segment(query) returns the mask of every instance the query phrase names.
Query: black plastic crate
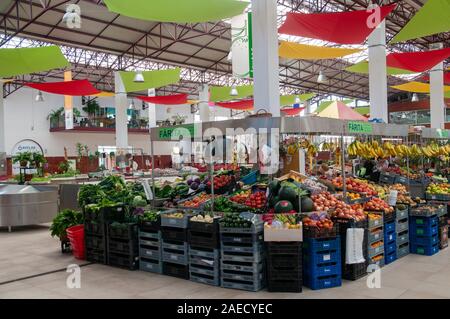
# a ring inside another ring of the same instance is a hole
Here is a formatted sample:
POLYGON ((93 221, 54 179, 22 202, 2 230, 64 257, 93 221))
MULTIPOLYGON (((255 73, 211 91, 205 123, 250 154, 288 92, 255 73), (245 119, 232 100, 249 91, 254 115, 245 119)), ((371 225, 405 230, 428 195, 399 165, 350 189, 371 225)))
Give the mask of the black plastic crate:
POLYGON ((189 230, 188 233, 188 241, 192 246, 205 248, 212 249, 216 249, 220 247, 220 243, 219 234, 218 232, 201 232, 193 230, 189 230))
POLYGON ((85 222, 86 221, 96 221, 100 223, 112 222, 117 221, 119 222, 124 220, 125 216, 125 211, 122 205, 110 207, 104 207, 97 211, 92 210, 88 207, 84 207, 83 212, 85 222))
POLYGON ((86 259, 87 261, 101 264, 108 264, 108 262, 106 250, 93 250, 87 249, 86 252, 86 259))
POLYGON ((85 234, 85 244, 86 250, 100 250, 105 251, 107 246, 106 245, 106 237, 104 236, 98 236, 85 234))
POLYGON ((165 262, 163 262, 163 274, 166 275, 188 280, 189 278, 189 265, 183 265, 165 262))
POLYGON ((168 227, 161 227, 162 239, 168 241, 174 241, 187 242, 188 240, 188 233, 187 229, 182 228, 168 227))
POLYGON ((114 239, 129 240, 133 240, 137 239, 138 235, 138 225, 134 223, 129 223, 125 224, 125 223, 121 224, 113 223, 108 225, 108 237, 114 239))
POLYGON ((392 222, 396 220, 396 212, 394 209, 394 212, 390 213, 383 212, 383 220, 385 224, 388 223, 392 222))
POLYGON ((279 254, 275 255, 270 255, 270 253, 267 257, 267 263, 269 271, 294 271, 292 272, 302 271, 302 255, 296 255, 298 256, 288 254, 286 255, 279 254))
POLYGON ((213 223, 198 222, 194 221, 189 221, 189 229, 192 231, 206 233, 219 233, 219 222, 218 218, 215 218, 213 222, 213 223))
POLYGON ((331 229, 320 228, 314 227, 306 227, 308 226, 303 227, 303 237, 304 239, 309 238, 332 238, 337 236, 338 232, 338 227, 335 223, 331 229))
POLYGON ((135 255, 120 254, 111 252, 109 252, 108 255, 108 265, 126 269, 131 270, 135 270, 139 268, 139 256, 135 255))
POLYGON ((303 284, 302 280, 294 281, 296 280, 273 280, 269 279, 267 283, 267 288, 269 292, 286 292, 301 293, 303 284))
POLYGON ((157 221, 153 222, 147 221, 140 221, 139 224, 139 228, 141 231, 148 232, 156 232, 160 230, 161 228, 161 219, 159 215, 157 221))
POLYGON ((101 222, 91 221, 85 221, 84 226, 84 228, 85 234, 99 236, 106 236, 106 230, 105 223, 101 222))
POLYGON ((303 272, 301 268, 301 266, 299 269, 295 270, 276 270, 268 266, 267 269, 267 279, 268 281, 273 280, 287 280, 298 281, 302 281, 303 276, 303 272))
POLYGON ((287 254, 295 256, 301 256, 302 254, 302 243, 300 242, 266 242, 266 246, 269 259, 271 255, 282 254, 287 254))
POLYGON ((109 239, 108 242, 108 252, 111 253, 117 253, 131 255, 138 255, 139 253, 139 248, 137 239, 133 240, 125 240, 109 239))
POLYGON ((448 225, 448 220, 447 216, 442 216, 440 217, 439 218, 439 224, 440 228, 442 226, 444 226, 448 225))

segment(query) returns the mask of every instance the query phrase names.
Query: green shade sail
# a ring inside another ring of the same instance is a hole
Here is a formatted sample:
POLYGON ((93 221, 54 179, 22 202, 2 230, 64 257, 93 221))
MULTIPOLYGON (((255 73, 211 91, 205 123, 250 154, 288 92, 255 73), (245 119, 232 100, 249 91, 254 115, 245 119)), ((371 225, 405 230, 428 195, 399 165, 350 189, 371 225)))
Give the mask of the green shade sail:
POLYGON ((306 93, 308 94, 294 95, 288 95, 280 96, 280 106, 292 105, 295 104, 295 99, 296 101, 297 95, 299 97, 301 102, 304 102, 309 100, 315 97, 317 95, 314 93, 306 93))
POLYGON ((10 48, 0 49, 0 78, 8 78, 16 76, 46 71, 59 68, 69 67, 70 64, 61 52, 60 48, 56 46, 46 46, 48 47, 30 48, 10 48))
POLYGON ((210 87, 210 101, 213 102, 221 102, 241 99, 249 97, 253 95, 253 91, 254 89, 253 85, 246 85, 242 86, 236 86, 237 92, 238 90, 238 95, 236 96, 231 96, 230 93, 232 89, 232 87, 230 86, 226 86, 222 87, 214 86, 210 87))
POLYGON ((126 16, 143 20, 163 22, 186 23, 198 23, 212 21, 216 21, 229 18, 243 13, 250 2, 245 2, 233 0, 125 0, 103 0, 110 11, 126 16))
POLYGON ((392 39, 390 43, 396 43, 413 39, 450 31, 450 0, 428 0, 425 4, 398 34, 392 39))
POLYGON ((353 110, 362 115, 366 115, 370 114, 370 106, 366 106, 368 107, 361 107, 353 108, 353 110))
POLYGON ((175 69, 163 70, 152 71, 148 71, 142 72, 145 81, 141 83, 134 82, 135 72, 130 72, 120 71, 120 75, 122 79, 125 89, 126 93, 141 91, 146 90, 153 88, 157 88, 165 86, 172 84, 178 83, 180 79, 181 69, 176 67, 175 69))
POLYGON ((315 111, 315 113, 319 113, 326 109, 327 107, 331 105, 334 101, 327 101, 320 103, 318 107, 315 111))
MULTIPOLYGON (((350 72, 357 73, 368 74, 369 72, 369 64, 367 61, 363 61, 346 68, 345 70, 350 72)), ((391 67, 387 67, 387 75, 396 75, 407 74, 411 74, 418 73, 412 71, 396 68, 391 67)))

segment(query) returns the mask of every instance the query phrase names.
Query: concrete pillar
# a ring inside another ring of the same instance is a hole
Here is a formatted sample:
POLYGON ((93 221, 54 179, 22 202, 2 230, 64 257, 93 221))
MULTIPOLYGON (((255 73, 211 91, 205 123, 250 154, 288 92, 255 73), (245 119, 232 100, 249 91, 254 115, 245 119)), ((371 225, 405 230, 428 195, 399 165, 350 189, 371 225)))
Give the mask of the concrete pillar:
POLYGON ((199 100, 201 101, 199 104, 200 121, 204 123, 204 122, 208 122, 211 120, 210 117, 210 112, 208 103, 209 99, 209 85, 205 84, 203 84, 200 89, 199 96, 199 100))
MULTIPOLYGON (((64 98, 65 121, 65 129, 67 130, 71 130, 74 128, 73 117, 73 98, 74 97, 65 95, 64 98)), ((70 71, 65 71, 64 74, 64 81, 72 81, 72 72, 70 71)))
POLYGON ((383 20, 368 38, 369 54, 369 87, 370 95, 371 117, 373 119, 381 119, 383 122, 388 123, 387 85, 386 49, 386 31, 385 22, 383 20))
POLYGON ((6 139, 5 141, 6 136, 5 119, 4 100, 3 95, 4 87, 4 83, 3 83, 0 78, 0 153, 5 152, 6 152, 6 139))
POLYGON ((278 43, 277 16, 277 0, 252 0, 253 57, 254 73, 254 97, 255 111, 263 109, 271 113, 275 117, 280 117, 279 84, 279 66, 278 43))
POLYGON ((128 148, 128 118, 127 114, 128 104, 127 94, 119 72, 115 72, 115 92, 116 122, 116 147, 121 148, 128 148))
MULTIPOLYGON (((446 116, 445 111, 446 110, 444 96, 444 66, 443 61, 430 70, 430 106, 431 124, 431 128, 444 129, 446 116)), ((442 49, 443 45, 440 43, 431 46, 431 49, 442 49)))
MULTIPOLYGON (((156 104, 148 103, 147 102, 148 108, 149 126, 150 129, 156 127, 156 116, 157 112, 156 111, 156 104)), ((148 91, 148 95, 149 97, 153 97, 156 96, 156 90, 154 89, 149 89, 148 91)))

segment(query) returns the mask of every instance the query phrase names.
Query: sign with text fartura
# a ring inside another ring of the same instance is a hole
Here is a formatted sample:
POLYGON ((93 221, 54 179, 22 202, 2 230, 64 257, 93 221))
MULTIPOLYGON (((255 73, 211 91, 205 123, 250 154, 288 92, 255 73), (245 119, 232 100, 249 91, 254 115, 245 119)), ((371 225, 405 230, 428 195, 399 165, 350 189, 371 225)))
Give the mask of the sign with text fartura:
POLYGON ((372 125, 368 123, 353 121, 352 121, 348 123, 348 132, 351 133, 368 133, 368 134, 372 133, 372 125))
POLYGON ((190 138, 194 138, 195 134, 194 124, 188 124, 190 125, 186 125, 175 127, 168 127, 160 128, 158 132, 158 136, 160 140, 178 140, 181 135, 185 139, 186 137, 186 130, 190 133, 190 138))
POLYGON ((437 135, 441 138, 449 138, 450 136, 450 132, 449 130, 437 129, 437 135))

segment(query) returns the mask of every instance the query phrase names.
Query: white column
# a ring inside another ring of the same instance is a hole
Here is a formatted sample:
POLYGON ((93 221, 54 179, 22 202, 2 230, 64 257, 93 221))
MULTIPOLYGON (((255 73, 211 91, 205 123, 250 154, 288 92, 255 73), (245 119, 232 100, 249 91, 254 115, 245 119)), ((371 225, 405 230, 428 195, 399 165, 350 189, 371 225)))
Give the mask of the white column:
MULTIPOLYGON (((149 127, 150 129, 156 127, 156 113, 157 115, 156 108, 156 104, 148 103, 147 102, 148 107, 149 125, 149 127)), ((153 97, 156 96, 156 90, 154 89, 149 89, 148 91, 148 95, 149 97, 153 97)))
POLYGON ((369 87, 370 95, 371 117, 373 119, 382 119, 386 124, 388 121, 387 89, 387 78, 386 55, 386 41, 385 20, 372 32, 368 39, 369 51, 369 87))
POLYGON ((209 85, 207 84, 203 84, 200 89, 199 96, 199 100, 201 101, 199 104, 200 121, 203 123, 211 121, 210 120, 210 111, 208 102, 209 100, 209 85))
POLYGON ((4 83, 3 83, 0 78, 0 153, 5 152, 6 152, 6 147, 5 142, 6 144, 5 137, 6 133, 5 132, 6 128, 5 127, 5 117, 4 102, 3 93, 4 87, 4 83))
POLYGON ((253 58, 254 64, 254 97, 255 111, 263 109, 271 113, 275 117, 280 117, 279 86, 279 67, 278 44, 277 15, 277 0, 252 0, 253 58))
POLYGON ((116 122, 116 147, 121 148, 128 148, 128 125, 127 127, 128 119, 127 113, 128 105, 128 101, 127 96, 124 85, 119 72, 115 72, 115 92, 116 122))
MULTIPOLYGON (((430 70, 430 106, 431 124, 431 128, 444 129, 446 116, 445 112, 444 87, 444 74, 443 70, 444 66, 443 61, 430 70)), ((431 47, 431 49, 442 49, 443 45, 440 43, 431 47)))

